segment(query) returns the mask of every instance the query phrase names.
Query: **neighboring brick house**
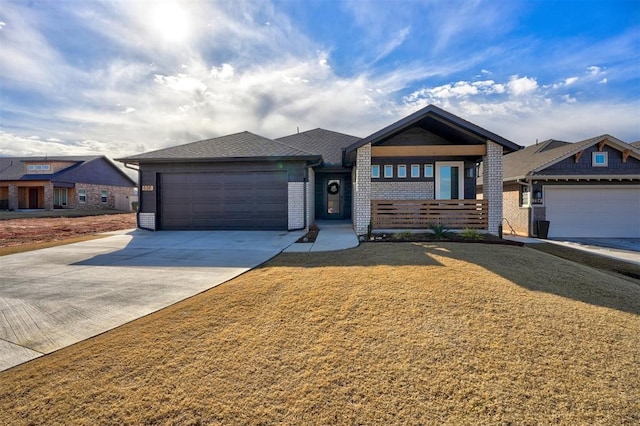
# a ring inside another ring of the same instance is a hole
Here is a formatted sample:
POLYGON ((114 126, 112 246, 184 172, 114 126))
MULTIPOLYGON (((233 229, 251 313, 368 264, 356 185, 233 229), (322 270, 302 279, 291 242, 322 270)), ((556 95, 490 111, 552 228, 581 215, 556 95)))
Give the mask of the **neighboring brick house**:
POLYGON ((540 221, 549 222, 548 238, 595 237, 611 238, 616 237, 640 237, 640 145, 626 143, 608 134, 573 143, 550 140, 533 145, 504 157, 504 187, 503 192, 504 232, 525 236, 543 236, 546 226, 539 230, 540 221))
POLYGON ((91 210, 100 209, 114 209, 130 211, 137 183, 105 156, 58 156, 54 157, 0 157, 0 210, 38 209, 51 210, 59 208, 91 210))
POLYGON ((316 129, 272 140, 249 132, 243 132, 131 156, 116 160, 139 168, 139 224, 144 229, 303 229, 316 220, 352 220, 357 235, 364 235, 372 229, 399 228, 425 228, 438 223, 451 228, 475 227, 497 234, 502 215, 502 156, 522 147, 434 106, 430 105, 363 139, 323 129, 316 129), (477 200, 475 181, 477 164, 485 163, 485 200, 477 200))

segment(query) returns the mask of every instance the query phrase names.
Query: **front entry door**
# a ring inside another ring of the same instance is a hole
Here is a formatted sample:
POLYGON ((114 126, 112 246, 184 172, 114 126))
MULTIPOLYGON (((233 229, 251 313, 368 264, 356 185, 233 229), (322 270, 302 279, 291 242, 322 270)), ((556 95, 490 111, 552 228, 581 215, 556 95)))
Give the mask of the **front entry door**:
POLYGON ((36 188, 29 188, 29 199, 28 208, 31 209, 37 209, 38 207, 38 189, 36 188))
POLYGON ((464 162, 436 162, 436 199, 441 200, 464 199, 464 179, 463 174, 464 166, 464 162))
POLYGON ((344 218, 344 196, 343 179, 338 178, 336 179, 326 179, 325 184, 325 212, 327 219, 340 219, 344 218))

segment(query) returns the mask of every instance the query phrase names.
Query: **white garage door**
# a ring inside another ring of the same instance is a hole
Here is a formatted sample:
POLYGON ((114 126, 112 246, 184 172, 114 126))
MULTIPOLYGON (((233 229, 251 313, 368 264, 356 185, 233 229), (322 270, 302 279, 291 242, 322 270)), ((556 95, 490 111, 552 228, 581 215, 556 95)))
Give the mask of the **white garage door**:
POLYGON ((549 237, 600 237, 604 238, 623 237, 640 238, 640 186, 545 186, 544 193, 547 218, 550 222, 549 237))

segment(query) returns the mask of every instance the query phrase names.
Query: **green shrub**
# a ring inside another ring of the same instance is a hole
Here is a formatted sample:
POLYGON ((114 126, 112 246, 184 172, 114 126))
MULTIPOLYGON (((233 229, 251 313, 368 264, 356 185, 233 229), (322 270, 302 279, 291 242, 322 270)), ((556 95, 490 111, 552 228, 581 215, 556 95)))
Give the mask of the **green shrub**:
POLYGON ((403 231, 396 233, 393 235, 395 239, 402 240, 406 240, 411 239, 413 235, 412 232, 408 231, 403 231))
POLYGON ((463 238, 471 240, 481 240, 483 237, 481 233, 476 229, 468 228, 466 228, 461 232, 458 234, 463 238))
POLYGON ((438 239, 447 239, 451 236, 449 231, 444 225, 440 224, 430 224, 429 227, 430 229, 433 233, 435 238, 438 239))

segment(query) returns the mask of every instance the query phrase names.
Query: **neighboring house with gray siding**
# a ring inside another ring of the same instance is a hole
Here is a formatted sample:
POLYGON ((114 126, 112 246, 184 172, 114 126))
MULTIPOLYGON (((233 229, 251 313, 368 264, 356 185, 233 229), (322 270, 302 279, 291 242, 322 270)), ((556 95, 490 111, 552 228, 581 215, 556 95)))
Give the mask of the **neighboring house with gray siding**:
POLYGON ((434 222, 453 228, 472 227, 497 233, 502 216, 502 155, 522 148, 497 135, 432 105, 430 105, 364 138, 322 129, 316 129, 275 139, 271 139, 245 132, 200 141, 118 159, 130 167, 139 168, 139 226, 148 229, 304 229, 317 220, 351 220, 357 234, 363 235, 374 229, 426 228, 434 222), (475 182, 477 165, 481 162, 485 163, 485 186, 488 190, 483 200, 477 200, 475 182))
POLYGON ((137 183, 105 156, 58 156, 54 157, 0 157, 0 210, 38 209, 51 210, 59 208, 92 210, 103 209, 118 209, 130 211, 137 183))
POLYGON ((626 143, 610 135, 603 135, 574 143, 555 140, 548 140, 504 156, 504 189, 503 193, 504 223, 504 232, 527 236, 538 236, 538 221, 549 221, 548 237, 553 238, 590 237, 640 237, 640 147, 626 143))

